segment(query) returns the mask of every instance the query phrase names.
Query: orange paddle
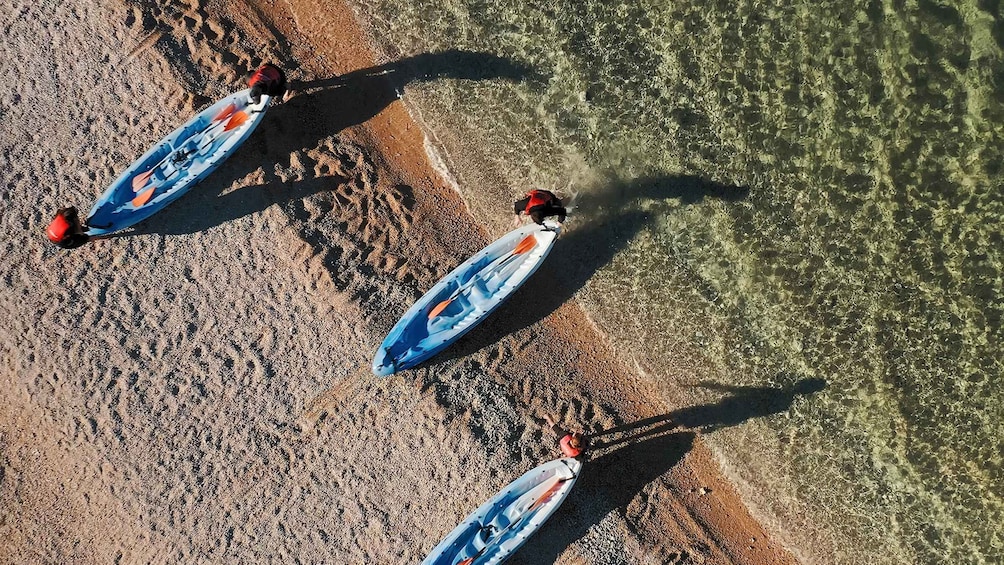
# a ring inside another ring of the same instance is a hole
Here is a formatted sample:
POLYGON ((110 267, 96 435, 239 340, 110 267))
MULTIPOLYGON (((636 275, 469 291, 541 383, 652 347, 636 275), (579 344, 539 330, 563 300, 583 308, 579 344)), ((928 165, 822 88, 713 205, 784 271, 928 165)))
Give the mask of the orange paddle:
MULTIPOLYGON (((509 253, 494 260, 487 268, 482 270, 482 272, 493 270, 514 256, 525 253, 533 249, 537 242, 534 234, 530 233, 509 253), (498 265, 493 265, 498 261, 498 265)), ((459 288, 447 299, 437 304, 428 314, 429 319, 435 318, 458 296, 472 284, 475 279, 473 279, 459 288)))
POLYGON ((133 177, 132 182, 132 187, 134 192, 138 192, 147 182, 154 172, 154 168, 150 170, 133 177))
POLYGON ((233 102, 220 111, 211 121, 213 123, 218 122, 229 117, 233 114, 236 109, 236 106, 233 102))
POLYGON ((245 123, 249 117, 247 113, 242 110, 235 113, 230 117, 223 131, 226 132, 233 130, 245 123))
POLYGON ((132 201, 133 206, 137 208, 141 207, 149 201, 153 195, 155 191, 155 187, 150 187, 136 196, 132 201))
MULTIPOLYGON (((238 127, 248 120, 248 115, 242 111, 235 113, 236 105, 231 103, 220 111, 211 121, 209 125, 199 133, 204 133, 221 121, 230 118, 223 131, 229 131, 238 127)), ((164 163, 164 159, 150 170, 133 177, 132 182, 132 187, 134 192, 139 192, 144 187, 158 165, 164 163)), ((171 156, 169 155, 165 160, 171 156)))

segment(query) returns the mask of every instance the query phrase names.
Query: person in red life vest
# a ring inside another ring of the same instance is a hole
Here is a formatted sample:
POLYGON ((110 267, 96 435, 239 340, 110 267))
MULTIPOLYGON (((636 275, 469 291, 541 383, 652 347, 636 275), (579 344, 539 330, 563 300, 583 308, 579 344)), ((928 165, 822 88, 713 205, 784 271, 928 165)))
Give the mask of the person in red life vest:
POLYGON ((80 222, 76 207, 69 207, 58 210, 56 215, 47 228, 46 233, 49 240, 59 247, 66 249, 71 249, 79 247, 86 243, 90 238, 84 231, 80 222))
POLYGON ((247 84, 252 88, 249 94, 252 103, 259 104, 262 93, 274 97, 281 97, 287 92, 287 80, 285 75, 281 69, 274 65, 270 64, 264 64, 253 73, 247 84))
POLYGON ((519 225, 521 213, 530 216, 536 224, 542 224, 545 218, 557 215, 559 223, 563 223, 566 218, 567 212, 559 198, 551 191, 536 189, 529 191, 523 199, 514 202, 514 209, 515 217, 513 223, 514 228, 519 225))
POLYGON ((564 457, 579 458, 583 457, 588 446, 588 438, 579 432, 571 432, 556 424, 550 416, 545 416, 546 422, 559 438, 559 445, 561 452, 564 457))

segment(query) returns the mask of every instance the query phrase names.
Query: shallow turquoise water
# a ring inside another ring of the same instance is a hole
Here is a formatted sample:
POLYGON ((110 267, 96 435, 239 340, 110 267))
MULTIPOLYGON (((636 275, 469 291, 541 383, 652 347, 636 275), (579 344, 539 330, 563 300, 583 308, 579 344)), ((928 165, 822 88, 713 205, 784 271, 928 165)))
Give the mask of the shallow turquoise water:
MULTIPOLYGON (((781 527, 819 529, 792 533, 835 562, 918 563, 1004 563, 1004 390, 1001 318, 1004 307, 1001 174, 1004 125, 1004 21, 998 1, 942 4, 929 0, 853 2, 511 2, 367 0, 359 4, 392 55, 458 49, 492 53, 530 66, 540 75, 520 82, 439 80, 411 87, 429 125, 479 146, 484 165, 511 172, 505 180, 563 188, 570 178, 579 195, 579 224, 613 248, 591 276, 582 298, 622 343, 639 345, 646 362, 655 368, 680 351, 693 352, 694 378, 738 386, 785 387, 810 377, 827 381, 823 392, 795 400, 789 409, 708 434, 759 494, 764 511, 778 513, 781 527), (796 525, 784 518, 794 507, 804 514, 796 525)), ((716 398, 706 390, 693 387, 694 402, 716 398)))

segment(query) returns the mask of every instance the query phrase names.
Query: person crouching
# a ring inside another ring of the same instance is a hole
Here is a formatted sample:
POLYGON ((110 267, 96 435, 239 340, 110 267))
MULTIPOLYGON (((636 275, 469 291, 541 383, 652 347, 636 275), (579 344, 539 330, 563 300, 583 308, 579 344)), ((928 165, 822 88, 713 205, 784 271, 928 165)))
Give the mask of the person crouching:
POLYGON ((521 215, 529 216, 537 225, 542 225, 546 217, 557 216, 559 223, 563 223, 566 218, 567 212, 559 198, 551 191, 536 189, 529 191, 523 199, 514 202, 514 214, 513 227, 520 225, 521 215))
POLYGON ((69 207, 58 210, 56 216, 50 223, 46 231, 46 235, 51 242, 64 249, 71 249, 79 247, 86 243, 90 238, 84 231, 79 218, 78 213, 75 207, 69 207))
POLYGON ((545 419, 551 429, 559 438, 558 442, 561 453, 565 457, 580 459, 584 457, 586 451, 588 446, 588 438, 584 435, 578 432, 571 432, 556 424, 550 416, 545 416, 545 419))

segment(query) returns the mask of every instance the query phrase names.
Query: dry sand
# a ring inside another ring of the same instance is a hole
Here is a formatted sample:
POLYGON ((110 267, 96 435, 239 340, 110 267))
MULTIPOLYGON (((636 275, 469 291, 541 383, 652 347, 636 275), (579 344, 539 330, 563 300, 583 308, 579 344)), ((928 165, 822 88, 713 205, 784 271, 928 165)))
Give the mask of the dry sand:
POLYGON ((6 36, 0 66, 9 91, 0 98, 0 161, 3 192, 0 321, 0 563, 141 563, 192 562, 415 563, 476 506, 524 471, 557 455, 544 415, 603 435, 572 496, 511 563, 792 563, 794 559, 765 533, 729 486, 701 438, 661 417, 674 407, 654 403, 644 378, 624 364, 574 301, 538 322, 519 306, 533 299, 523 295, 427 367, 382 380, 367 369, 375 347, 407 305, 466 256, 498 235, 470 215, 457 193, 429 163, 423 134, 398 98, 415 65, 376 60, 364 30, 342 2, 112 2, 0 0, 6 36), (108 183, 147 147, 213 99, 230 91, 263 59, 281 63, 299 86, 291 98, 271 110, 256 134, 220 169, 178 202, 128 233, 68 253, 47 244, 42 233, 56 207, 73 203, 85 211, 108 183))

